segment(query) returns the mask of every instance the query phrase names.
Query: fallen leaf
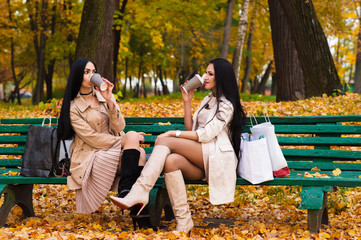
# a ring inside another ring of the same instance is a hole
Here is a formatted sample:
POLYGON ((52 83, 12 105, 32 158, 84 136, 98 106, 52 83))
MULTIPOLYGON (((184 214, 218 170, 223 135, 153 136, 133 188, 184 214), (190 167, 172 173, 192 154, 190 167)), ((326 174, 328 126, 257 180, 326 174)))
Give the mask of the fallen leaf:
POLYGON ((338 168, 336 168, 336 169, 332 171, 333 175, 335 176, 339 176, 341 174, 341 170, 338 168))

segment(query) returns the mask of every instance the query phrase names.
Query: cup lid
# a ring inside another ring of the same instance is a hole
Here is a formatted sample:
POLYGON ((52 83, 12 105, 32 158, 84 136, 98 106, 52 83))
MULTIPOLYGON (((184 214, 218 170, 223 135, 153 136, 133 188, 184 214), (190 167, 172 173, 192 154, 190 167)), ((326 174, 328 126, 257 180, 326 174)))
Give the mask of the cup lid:
POLYGON ((203 79, 204 75, 202 77, 198 74, 195 74, 195 75, 202 83, 203 85, 204 81, 204 77, 203 79))

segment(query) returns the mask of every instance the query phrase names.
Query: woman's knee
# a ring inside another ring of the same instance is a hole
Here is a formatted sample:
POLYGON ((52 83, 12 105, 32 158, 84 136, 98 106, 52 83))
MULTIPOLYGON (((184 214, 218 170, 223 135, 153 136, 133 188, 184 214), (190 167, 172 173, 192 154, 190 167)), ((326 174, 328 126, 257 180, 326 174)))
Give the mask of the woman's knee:
POLYGON ((170 172, 175 171, 180 169, 179 166, 179 160, 178 162, 179 158, 178 159, 177 154, 171 154, 167 156, 164 167, 164 171, 166 172, 170 172))
POLYGON ((139 147, 139 134, 137 132, 133 131, 129 131, 123 136, 122 143, 123 148, 127 149, 130 148, 134 148, 138 149, 139 147))
POLYGON ((138 141, 139 143, 139 134, 137 132, 133 131, 130 131, 126 133, 125 136, 125 140, 128 141, 138 141))
POLYGON ((171 144, 173 139, 170 137, 162 137, 158 139, 157 140, 156 146, 157 145, 161 145, 165 146, 170 147, 171 144))

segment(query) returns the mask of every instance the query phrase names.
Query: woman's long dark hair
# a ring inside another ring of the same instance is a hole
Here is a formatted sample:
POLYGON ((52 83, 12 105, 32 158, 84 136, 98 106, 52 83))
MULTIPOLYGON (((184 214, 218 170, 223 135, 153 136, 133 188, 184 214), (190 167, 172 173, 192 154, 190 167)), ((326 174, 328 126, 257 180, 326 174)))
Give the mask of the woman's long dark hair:
POLYGON ((234 71, 232 65, 228 60, 221 58, 217 58, 210 61, 210 63, 214 66, 216 85, 217 111, 218 110, 220 97, 223 95, 226 99, 232 103, 234 110, 232 119, 230 123, 229 133, 231 137, 232 146, 238 158, 239 156, 240 146, 240 142, 241 134, 246 125, 246 115, 240 102, 239 88, 238 87, 234 71))
POLYGON ((60 115, 58 121, 57 133, 58 139, 62 139, 64 140, 73 138, 75 133, 71 125, 70 116, 70 104, 72 100, 76 97, 81 87, 83 79, 85 66, 88 62, 92 62, 95 65, 90 59, 80 58, 73 62, 68 79, 66 88, 62 104, 60 115))

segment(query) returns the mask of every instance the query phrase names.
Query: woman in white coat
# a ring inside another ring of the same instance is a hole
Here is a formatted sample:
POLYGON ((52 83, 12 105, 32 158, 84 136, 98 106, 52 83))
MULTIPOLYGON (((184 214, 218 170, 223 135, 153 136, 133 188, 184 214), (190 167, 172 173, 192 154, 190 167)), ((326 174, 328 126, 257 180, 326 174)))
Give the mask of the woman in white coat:
POLYGON ((198 180, 203 179, 208 180, 210 200, 212 204, 222 204, 234 201, 236 181, 236 172, 240 142, 240 136, 245 124, 245 114, 240 103, 239 93, 234 71, 230 62, 222 58, 216 58, 210 62, 206 70, 204 88, 212 92, 203 99, 200 107, 192 117, 191 101, 195 90, 187 93, 181 88, 184 105, 184 121, 186 131, 168 131, 158 136, 154 149, 140 176, 126 197, 122 198, 116 197, 111 197, 112 201, 121 208, 126 209, 134 205, 140 204, 144 207, 149 201, 149 193, 164 168, 164 176, 169 196, 177 222, 176 231, 182 231, 189 233, 194 226, 189 208, 184 180, 198 180))

